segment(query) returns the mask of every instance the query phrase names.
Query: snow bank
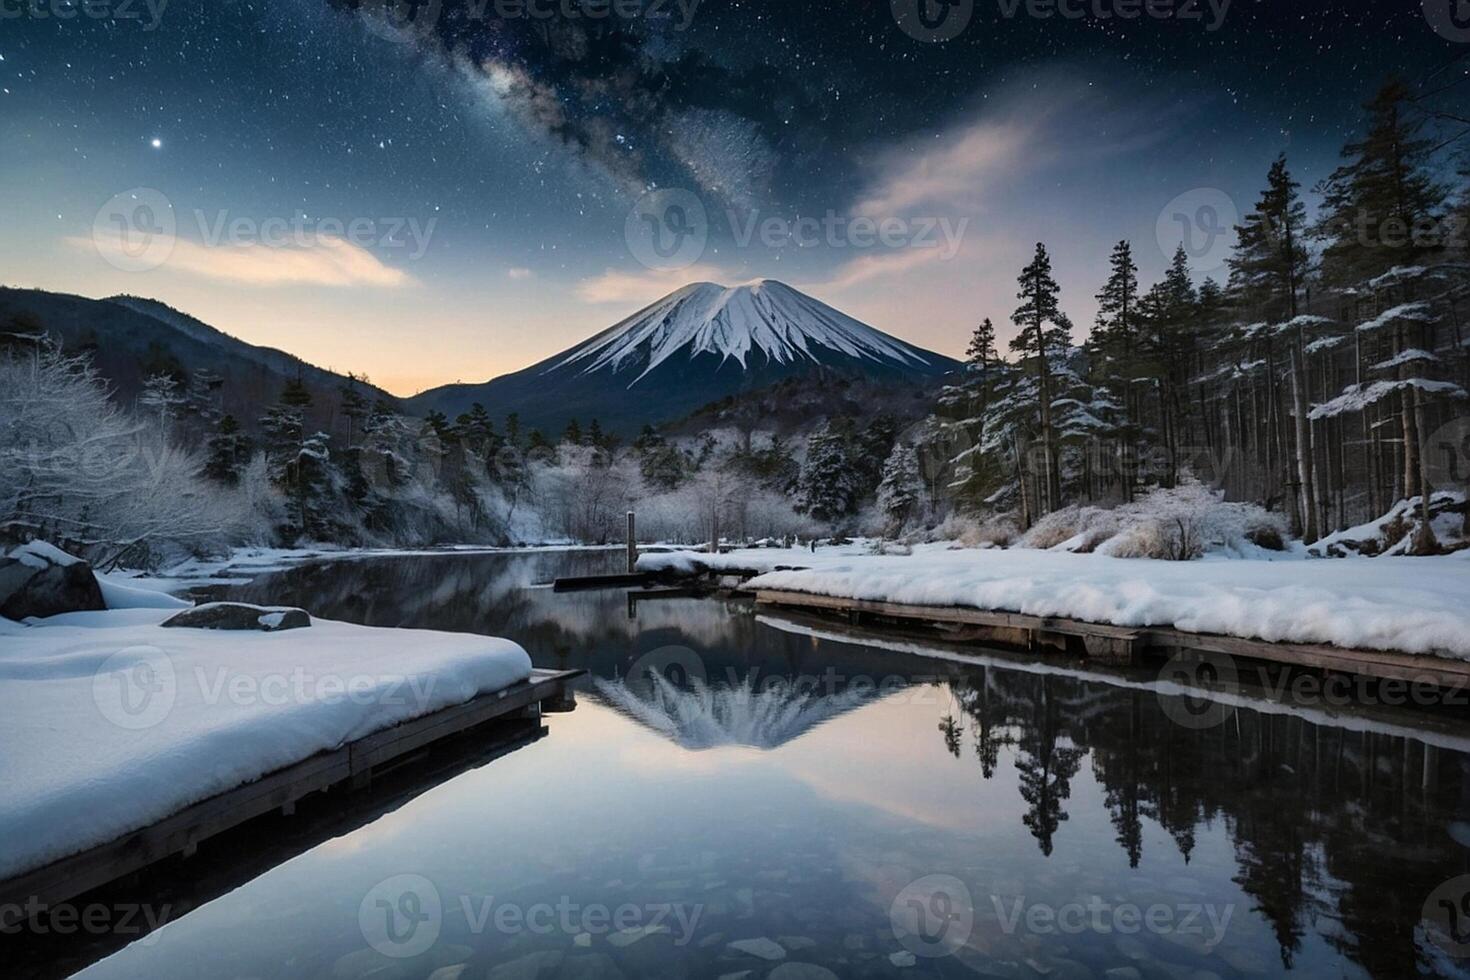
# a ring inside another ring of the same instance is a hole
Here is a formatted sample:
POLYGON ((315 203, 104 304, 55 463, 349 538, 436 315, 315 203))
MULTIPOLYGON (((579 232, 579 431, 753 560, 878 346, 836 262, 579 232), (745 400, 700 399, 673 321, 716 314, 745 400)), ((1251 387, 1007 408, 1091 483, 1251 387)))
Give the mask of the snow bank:
MULTIPOLYGON (((513 641, 483 636, 422 630, 371 628, 317 619, 310 628, 279 632, 227 632, 159 627, 173 609, 134 608, 60 615, 25 626, 0 619, 0 786, 0 879, 145 827, 194 803, 365 735, 524 680, 532 671, 528 654, 513 641)), ((160 598, 137 589, 125 589, 133 597, 160 598)))
MULTIPOLYGON (((752 579, 747 586, 879 601, 942 606, 964 606, 1127 626, 1160 626, 1273 641, 1334 644, 1345 647, 1443 655, 1470 661, 1470 562, 1448 558, 1348 558, 1330 561, 1213 560, 1170 562, 1027 549, 945 550, 938 546, 918 546, 913 557, 865 557, 809 556, 806 571, 772 571, 752 579)), ((750 553, 722 556, 738 561, 750 553)))
POLYGON ((149 587, 157 584, 147 580, 137 580, 121 575, 96 573, 96 577, 105 605, 109 610, 132 609, 175 609, 188 608, 192 605, 189 601, 175 597, 155 587, 149 587))

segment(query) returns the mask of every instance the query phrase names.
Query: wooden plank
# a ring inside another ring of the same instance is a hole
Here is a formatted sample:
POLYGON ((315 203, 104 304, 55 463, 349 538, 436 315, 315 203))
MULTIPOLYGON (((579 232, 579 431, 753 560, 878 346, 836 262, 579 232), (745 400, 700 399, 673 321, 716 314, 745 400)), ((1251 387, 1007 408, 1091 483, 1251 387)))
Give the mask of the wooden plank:
POLYGON ((555 579, 553 583, 553 591, 561 592, 651 585, 655 579, 653 573, 643 572, 564 577, 555 579))
POLYGON ((858 612, 932 624, 1014 628, 1037 634, 1053 633, 1081 637, 1086 644, 1089 637, 1116 640, 1104 652, 1100 643, 1101 659, 1122 658, 1124 649, 1168 648, 1217 653, 1284 664, 1336 670, 1382 679, 1433 684, 1450 689, 1470 689, 1470 662, 1389 651, 1358 650, 1323 644, 1282 643, 1214 634, 1195 633, 1169 628, 1131 628, 1052 617, 1044 617, 963 607, 933 606, 852 599, 781 590, 757 590, 757 603, 843 612, 858 612))
POLYGON ((200 842, 266 813, 289 807, 304 796, 371 773, 372 769, 493 719, 511 715, 541 701, 565 701, 567 685, 585 670, 553 671, 537 669, 528 680, 375 733, 268 774, 259 779, 196 803, 158 822, 98 846, 0 882, 0 909, 24 905, 32 896, 48 904, 62 902, 173 855, 191 853, 200 842))
POLYGON ((697 586, 674 587, 630 590, 627 594, 630 601, 643 601, 680 598, 699 598, 708 594, 708 589, 697 586))
POLYGON ((1142 632, 1139 628, 1089 623, 1056 617, 1041 617, 1003 611, 984 610, 976 608, 928 606, 855 599, 776 590, 757 590, 757 603, 832 609, 838 611, 856 611, 902 619, 919 619, 956 624, 1042 630, 1081 636, 1093 635, 1135 640, 1142 632))

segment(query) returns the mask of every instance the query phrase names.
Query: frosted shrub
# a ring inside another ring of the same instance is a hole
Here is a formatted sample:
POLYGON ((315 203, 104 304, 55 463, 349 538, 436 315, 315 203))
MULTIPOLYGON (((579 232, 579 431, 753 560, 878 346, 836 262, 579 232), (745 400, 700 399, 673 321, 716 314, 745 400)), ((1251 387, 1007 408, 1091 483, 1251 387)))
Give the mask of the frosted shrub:
POLYGON ((1212 551, 1248 552, 1257 547, 1284 547, 1287 531, 1283 518, 1254 504, 1223 501, 1223 494, 1192 480, 1174 488, 1156 489, 1108 513, 1116 520, 1119 531, 1096 547, 1099 553, 1117 557, 1144 557, 1168 560, 1190 560, 1212 551))
POLYGON ((965 515, 951 514, 931 532, 930 541, 953 541, 967 548, 1008 547, 1016 540, 1020 532, 1014 520, 1008 515, 997 515, 981 519, 965 515))
POLYGON ((1095 507, 1072 505, 1047 515, 1037 522, 1021 539, 1019 546, 1044 550, 1055 547, 1076 538, 1081 539, 1067 550, 1085 553, 1093 551, 1102 543, 1117 533, 1120 524, 1115 513, 1095 507))

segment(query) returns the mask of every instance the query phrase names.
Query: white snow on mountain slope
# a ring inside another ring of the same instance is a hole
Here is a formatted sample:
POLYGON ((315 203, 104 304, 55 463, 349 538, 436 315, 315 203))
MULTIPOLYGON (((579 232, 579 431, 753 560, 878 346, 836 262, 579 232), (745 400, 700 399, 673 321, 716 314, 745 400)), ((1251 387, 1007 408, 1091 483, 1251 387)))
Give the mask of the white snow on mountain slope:
POLYGON ((739 362, 743 369, 749 354, 758 349, 775 362, 789 363, 804 357, 820 364, 822 349, 856 358, 921 369, 938 367, 926 354, 776 280, 760 280, 730 288, 710 282, 694 282, 668 295, 578 347, 550 370, 582 363, 584 374, 606 369, 619 372, 626 362, 641 363, 641 354, 647 351, 647 363, 629 387, 681 350, 691 357, 708 351, 739 362))

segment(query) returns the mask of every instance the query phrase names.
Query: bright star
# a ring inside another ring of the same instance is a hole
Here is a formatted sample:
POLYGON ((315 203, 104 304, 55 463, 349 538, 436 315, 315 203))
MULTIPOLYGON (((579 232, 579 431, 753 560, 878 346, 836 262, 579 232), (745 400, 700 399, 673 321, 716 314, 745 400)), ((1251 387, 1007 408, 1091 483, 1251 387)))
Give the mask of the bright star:
POLYGON ((151 139, 151 146, 155 149, 161 148, 162 144, 162 140, 156 137, 151 139))

